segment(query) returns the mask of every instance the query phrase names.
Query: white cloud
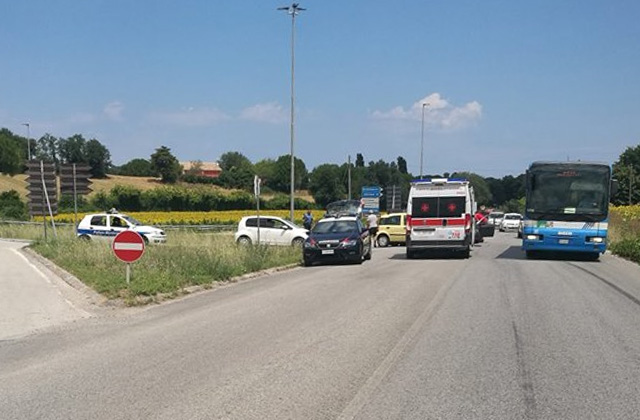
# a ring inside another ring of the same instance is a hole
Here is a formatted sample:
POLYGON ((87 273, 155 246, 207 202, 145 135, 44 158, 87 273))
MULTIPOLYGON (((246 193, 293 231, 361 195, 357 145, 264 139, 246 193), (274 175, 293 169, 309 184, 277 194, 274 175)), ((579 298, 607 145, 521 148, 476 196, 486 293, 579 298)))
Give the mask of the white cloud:
POLYGON ((178 111, 170 112, 156 112, 149 115, 150 120, 155 123, 161 123, 173 125, 191 127, 208 126, 231 119, 228 115, 221 111, 215 108, 199 108, 189 107, 178 111))
POLYGON ((244 109, 240 115, 240 119, 257 122, 262 122, 274 124, 279 124, 287 121, 287 112, 281 105, 276 102, 268 102, 270 103, 257 104, 244 109))
POLYGON ((425 124, 426 126, 452 130, 462 128, 479 120, 482 115, 482 107, 480 103, 476 101, 470 102, 462 106, 455 106, 451 104, 438 93, 433 93, 416 102, 407 109, 401 106, 397 106, 387 111, 381 111, 377 110, 372 113, 372 118, 380 120, 409 121, 421 121, 423 104, 427 104, 424 111, 425 124))
POLYGON ((124 106, 121 102, 117 101, 113 101, 105 105, 103 110, 103 114, 110 120, 115 121, 123 121, 123 116, 124 106))

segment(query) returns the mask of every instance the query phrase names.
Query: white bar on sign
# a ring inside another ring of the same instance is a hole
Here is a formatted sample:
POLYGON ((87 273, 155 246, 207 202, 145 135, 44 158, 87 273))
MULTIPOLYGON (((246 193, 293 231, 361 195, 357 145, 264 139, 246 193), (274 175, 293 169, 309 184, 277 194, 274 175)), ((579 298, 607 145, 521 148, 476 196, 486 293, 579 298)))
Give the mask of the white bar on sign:
POLYGON ((137 243, 126 243, 118 242, 114 244, 114 250, 123 250, 142 251, 143 249, 143 244, 137 243))

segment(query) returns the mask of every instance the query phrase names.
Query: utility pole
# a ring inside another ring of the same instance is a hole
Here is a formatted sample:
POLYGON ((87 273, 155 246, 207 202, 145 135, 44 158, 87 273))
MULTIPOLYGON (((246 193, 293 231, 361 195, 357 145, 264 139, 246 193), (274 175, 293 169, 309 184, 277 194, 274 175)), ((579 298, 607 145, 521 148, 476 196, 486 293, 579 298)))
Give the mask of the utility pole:
POLYGON ((631 205, 632 205, 632 194, 633 182, 634 174, 633 167, 631 166, 629 166, 629 193, 628 204, 631 205))
POLYGON ((426 103, 422 103, 422 115, 421 134, 421 138, 420 159, 420 179, 424 178, 423 177, 423 162, 424 140, 424 128, 425 112, 425 108, 430 104, 426 103))
POLYGON ((302 11, 307 10, 300 7, 298 3, 292 3, 291 6, 277 8, 277 10, 286 11, 292 18, 291 41, 291 81, 290 132, 290 153, 291 157, 290 192, 290 219, 292 223, 294 220, 294 203, 295 181, 295 159, 294 155, 295 121, 295 17, 302 11))
POLYGON ((348 155, 348 200, 351 200, 352 194, 351 174, 351 157, 352 156, 348 155))
POLYGON ((30 123, 24 123, 21 125, 26 126, 27 130, 27 152, 28 150, 27 162, 31 160, 31 156, 30 139, 30 123))

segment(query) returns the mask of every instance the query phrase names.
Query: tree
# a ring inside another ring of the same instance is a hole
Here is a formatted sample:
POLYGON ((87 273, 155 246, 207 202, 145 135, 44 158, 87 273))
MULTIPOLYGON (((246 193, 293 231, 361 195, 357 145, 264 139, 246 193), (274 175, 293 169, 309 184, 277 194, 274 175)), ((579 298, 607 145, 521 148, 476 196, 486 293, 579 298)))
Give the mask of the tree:
POLYGON ((357 152, 355 166, 358 167, 364 167, 365 165, 364 158, 362 154, 357 152))
POLYGON ((640 203, 640 144, 634 147, 629 147, 620 155, 619 160, 614 163, 613 168, 613 178, 618 181, 618 190, 611 201, 617 205, 640 203))
POLYGON ((58 149, 61 163, 67 164, 74 163, 86 162, 85 148, 86 142, 83 136, 79 134, 76 134, 66 139, 58 139, 58 149))
POLYGON ((0 219, 28 220, 28 209, 26 204, 21 199, 18 193, 14 190, 11 190, 0 193, 0 219))
POLYGON ((316 203, 325 206, 331 202, 345 198, 345 191, 343 183, 341 181, 341 171, 337 164, 324 164, 315 168, 310 175, 309 185, 309 189, 316 203))
POLYGON ((151 162, 148 160, 140 158, 136 158, 131 160, 118 168, 117 173, 120 175, 140 177, 152 177, 157 175, 152 168, 151 162))
POLYGON ((18 143, 12 138, 7 136, 5 132, 0 132, 0 172, 11 175, 21 172, 23 160, 21 151, 18 143))
POLYGON ((97 178, 105 178, 109 169, 111 166, 110 153, 107 148, 95 139, 91 139, 86 143, 84 153, 87 163, 89 164, 92 177, 97 178))
POLYGON ((37 140, 35 148, 35 153, 36 159, 47 161, 55 163, 56 171, 60 172, 59 171, 60 160, 59 155, 59 139, 55 137, 48 133, 47 133, 37 140))
MULTIPOLYGON (((285 193, 290 192, 290 184, 291 177, 290 173, 291 169, 291 160, 290 155, 282 155, 275 161, 275 169, 272 178, 269 183, 269 187, 276 191, 284 192, 285 193)), ((295 167, 294 189, 305 189, 308 185, 308 173, 304 163, 300 158, 295 158, 295 167)))
POLYGON ((227 152, 221 155, 218 161, 219 165, 223 172, 229 170, 234 167, 241 169, 248 169, 253 172, 253 165, 249 159, 240 152, 232 151, 234 152, 227 152))
POLYGON ((176 157, 171 152, 169 147, 163 146, 155 150, 155 153, 151 155, 151 164, 152 170, 160 175, 162 183, 175 183, 178 179, 182 172, 182 168, 176 157))
POLYGON ((398 171, 402 174, 406 174, 408 173, 407 166, 407 162, 402 156, 398 156, 397 159, 397 163, 398 171))
POLYGON ((457 178, 464 178, 468 180, 473 187, 476 201, 480 205, 487 205, 491 204, 492 200, 491 192, 489 186, 483 177, 474 173, 466 172, 455 172, 452 177, 457 178))

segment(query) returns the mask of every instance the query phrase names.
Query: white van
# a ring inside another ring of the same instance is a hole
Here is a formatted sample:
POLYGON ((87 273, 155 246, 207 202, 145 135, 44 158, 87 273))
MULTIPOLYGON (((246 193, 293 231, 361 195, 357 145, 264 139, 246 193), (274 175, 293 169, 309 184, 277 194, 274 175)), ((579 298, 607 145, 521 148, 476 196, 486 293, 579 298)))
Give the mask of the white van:
POLYGON ((465 257, 469 256, 471 247, 474 243, 475 237, 475 221, 473 216, 476 210, 476 206, 473 189, 468 180, 462 179, 456 179, 439 178, 413 181, 409 193, 407 209, 406 234, 406 258, 413 258, 418 251, 440 249, 444 250, 461 251, 465 257))

